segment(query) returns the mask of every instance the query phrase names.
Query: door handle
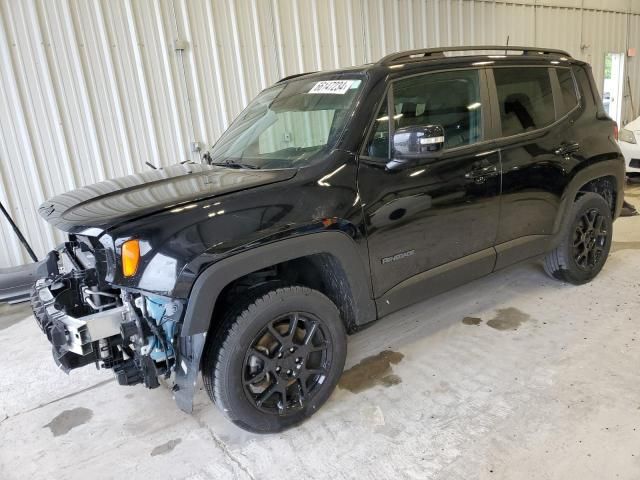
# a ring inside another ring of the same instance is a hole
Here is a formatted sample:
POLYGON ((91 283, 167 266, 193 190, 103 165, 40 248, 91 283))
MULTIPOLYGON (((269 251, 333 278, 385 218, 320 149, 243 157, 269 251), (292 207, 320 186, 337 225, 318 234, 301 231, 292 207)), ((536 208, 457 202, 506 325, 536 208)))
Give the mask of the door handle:
POLYGON ((498 175, 499 174, 497 165, 487 165, 470 171, 465 174, 465 178, 470 179, 477 179, 477 180, 498 175))
POLYGON ((575 152, 579 150, 580 146, 579 143, 575 142, 569 142, 571 143, 566 143, 562 144, 554 150, 554 154, 560 156, 565 156, 575 152))

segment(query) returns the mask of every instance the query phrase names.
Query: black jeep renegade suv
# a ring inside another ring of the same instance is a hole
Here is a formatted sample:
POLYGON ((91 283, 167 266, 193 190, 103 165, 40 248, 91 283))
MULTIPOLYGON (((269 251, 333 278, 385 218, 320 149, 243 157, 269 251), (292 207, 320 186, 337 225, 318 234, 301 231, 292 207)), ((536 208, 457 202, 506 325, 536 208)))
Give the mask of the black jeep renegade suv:
POLYGON ((617 126, 604 112, 588 65, 561 51, 522 47, 461 47, 445 50, 418 50, 390 55, 373 64, 336 71, 303 74, 285 78, 257 96, 205 156, 202 164, 184 164, 110 180, 58 196, 39 207, 43 218, 69 234, 69 240, 48 255, 31 297, 36 319, 52 344, 55 361, 66 371, 92 363, 114 370, 119 384, 157 387, 161 378, 171 386, 179 407, 189 412, 199 371, 209 396, 236 425, 257 432, 274 432, 295 425, 316 411, 328 398, 342 373, 346 350, 346 336, 392 311, 526 259, 544 256, 547 272, 559 280, 578 284, 590 281, 602 268, 611 246, 612 226, 623 201, 624 162, 615 141, 617 126))

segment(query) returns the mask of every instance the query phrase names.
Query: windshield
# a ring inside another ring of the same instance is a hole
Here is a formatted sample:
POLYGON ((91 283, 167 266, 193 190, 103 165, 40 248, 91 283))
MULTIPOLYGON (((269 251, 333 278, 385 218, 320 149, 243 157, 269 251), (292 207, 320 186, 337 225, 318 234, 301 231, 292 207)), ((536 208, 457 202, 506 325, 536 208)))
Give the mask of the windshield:
POLYGON ((309 79, 302 78, 269 88, 258 95, 232 124, 210 151, 211 162, 237 164, 252 168, 295 168, 309 164, 315 157, 330 150, 338 139, 352 110, 363 83, 360 75, 334 75, 309 79))

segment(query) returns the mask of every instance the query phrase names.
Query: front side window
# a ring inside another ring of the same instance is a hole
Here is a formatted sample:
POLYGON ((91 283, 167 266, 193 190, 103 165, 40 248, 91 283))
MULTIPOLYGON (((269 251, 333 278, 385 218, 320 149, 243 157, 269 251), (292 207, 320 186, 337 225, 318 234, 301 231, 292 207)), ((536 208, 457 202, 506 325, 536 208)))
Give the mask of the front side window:
POLYGON ((339 138, 353 109, 356 97, 362 89, 363 79, 359 77, 347 78, 337 78, 333 76, 317 76, 312 79, 304 78, 273 86, 259 94, 230 126, 210 152, 210 156, 214 162, 235 162, 255 168, 296 168, 307 164, 333 147, 339 138))
POLYGON ((556 69, 562 98, 561 116, 567 113, 577 106, 578 100, 574 79, 570 69, 564 68, 556 69))
POLYGON ((509 67, 494 69, 494 75, 497 91, 502 127, 502 136, 508 136, 519 134, 548 126, 555 121, 555 113, 549 72, 546 67, 509 67))
POLYGON ((393 104, 394 110, 390 119, 388 113, 387 100, 383 101, 374 121, 373 131, 367 143, 367 154, 372 157, 388 158, 390 135, 389 137, 390 122, 393 122, 394 131, 408 127, 441 127, 444 132, 444 148, 449 149, 473 144, 483 140, 482 115, 484 107, 481 103, 479 73, 476 69, 419 75, 395 81, 392 85, 393 104))
POLYGON ((388 158, 389 150, 389 129, 390 131, 388 112, 388 101, 386 95, 374 120, 373 130, 367 144, 366 154, 371 157, 384 159, 388 158))
POLYGON ((444 148, 449 149, 472 144, 482 140, 482 105, 480 97, 479 73, 476 69, 429 74, 412 77, 395 82, 393 90, 395 112, 393 118, 395 129, 413 126, 442 126, 445 138, 444 148))

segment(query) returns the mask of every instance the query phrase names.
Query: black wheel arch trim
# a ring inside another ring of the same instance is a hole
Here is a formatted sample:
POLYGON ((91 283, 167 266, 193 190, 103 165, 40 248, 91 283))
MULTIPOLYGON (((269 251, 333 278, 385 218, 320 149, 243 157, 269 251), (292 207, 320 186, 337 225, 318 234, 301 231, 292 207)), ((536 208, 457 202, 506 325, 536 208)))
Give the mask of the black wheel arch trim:
POLYGON ((182 337, 194 335, 207 332, 213 319, 214 306, 222 290, 233 281, 247 274, 287 261, 318 254, 327 254, 333 256, 341 265, 347 277, 351 293, 356 327, 374 321, 377 317, 375 302, 372 298, 371 282, 368 267, 363 261, 354 240, 345 233, 337 231, 323 231, 281 240, 248 250, 220 260, 203 271, 196 279, 190 293, 181 333, 182 337))
POLYGON ((624 196, 625 165, 621 155, 616 158, 605 160, 599 160, 595 163, 588 165, 576 172, 563 194, 561 208, 554 225, 554 232, 559 238, 562 231, 562 227, 565 223, 566 217, 570 212, 576 196, 582 187, 593 180, 605 177, 614 177, 616 181, 617 194, 615 208, 613 214, 613 219, 618 217, 622 207, 624 196))

